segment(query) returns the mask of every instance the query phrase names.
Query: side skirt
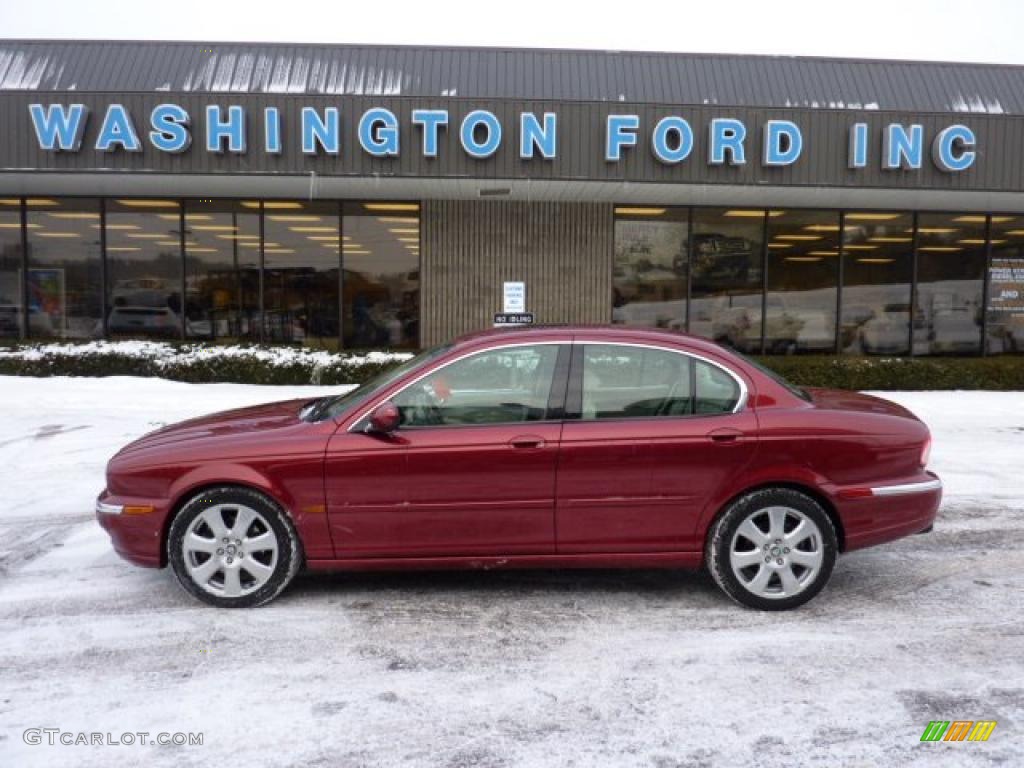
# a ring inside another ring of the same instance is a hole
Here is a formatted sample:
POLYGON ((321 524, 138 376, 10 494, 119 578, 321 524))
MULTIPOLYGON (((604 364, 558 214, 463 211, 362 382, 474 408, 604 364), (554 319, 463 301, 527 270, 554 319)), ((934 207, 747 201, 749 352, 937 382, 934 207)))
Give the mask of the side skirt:
POLYGON ((659 552, 655 553, 596 553, 565 555, 530 555, 458 557, 393 557, 329 559, 307 560, 306 565, 311 570, 388 571, 411 570, 482 570, 505 569, 614 568, 674 568, 696 570, 703 565, 703 552, 659 552))

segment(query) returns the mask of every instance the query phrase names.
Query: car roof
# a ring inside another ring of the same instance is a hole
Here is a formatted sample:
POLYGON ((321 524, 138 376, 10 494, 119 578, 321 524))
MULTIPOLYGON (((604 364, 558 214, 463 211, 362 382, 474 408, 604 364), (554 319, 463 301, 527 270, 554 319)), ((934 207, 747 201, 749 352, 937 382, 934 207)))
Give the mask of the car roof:
POLYGON ((689 334, 658 328, 646 328, 617 325, 552 325, 517 326, 479 331, 459 336, 452 342, 455 347, 473 346, 494 342, 524 343, 535 340, 540 341, 572 337, 595 341, 664 344, 682 344, 694 351, 703 351, 720 354, 726 351, 723 347, 707 339, 689 334))

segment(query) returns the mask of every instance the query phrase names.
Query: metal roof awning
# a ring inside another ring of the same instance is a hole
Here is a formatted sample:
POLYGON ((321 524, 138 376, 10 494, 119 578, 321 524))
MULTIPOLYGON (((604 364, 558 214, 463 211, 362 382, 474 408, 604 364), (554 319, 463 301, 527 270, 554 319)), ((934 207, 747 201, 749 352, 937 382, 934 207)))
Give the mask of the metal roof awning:
POLYGON ((457 200, 474 199, 575 202, 590 202, 747 207, 785 207, 999 212, 1024 210, 1024 192, 846 187, 745 185, 731 184, 684 184, 620 181, 370 177, 276 175, 71 173, 27 171, 0 174, 0 191, 4 196, 49 195, 262 198, 284 198, 301 200, 366 199, 420 200, 437 199, 457 200))
POLYGON ((848 110, 879 110, 945 113, 1024 114, 1024 66, 790 57, 565 50, 238 43, 0 40, 0 91, 171 93, 219 93, 430 97, 617 102, 660 104, 848 110))

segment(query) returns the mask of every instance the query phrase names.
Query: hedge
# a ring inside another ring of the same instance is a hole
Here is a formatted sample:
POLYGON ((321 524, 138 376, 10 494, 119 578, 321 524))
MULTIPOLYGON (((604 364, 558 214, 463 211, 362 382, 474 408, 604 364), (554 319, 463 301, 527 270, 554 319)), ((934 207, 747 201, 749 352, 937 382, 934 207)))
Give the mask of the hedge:
MULTIPOLYGON (((41 344, 0 347, 0 374, 27 376, 155 376, 187 382, 234 382, 258 384, 349 384, 362 382, 408 358, 409 353, 382 351, 362 353, 338 353, 294 347, 198 344, 130 341, 71 344, 41 344)), ((861 390, 981 390, 1024 390, 1024 356, 1004 356, 981 358, 873 358, 814 356, 768 356, 755 359, 798 385, 861 390)))
POLYGON ((133 376, 156 377, 195 383, 224 382, 277 385, 315 384, 327 385, 360 383, 408 358, 410 353, 383 351, 339 354, 305 348, 249 345, 222 346, 206 344, 155 342, 91 342, 80 344, 54 344, 20 345, 0 349, 0 374, 43 377, 48 376, 133 376))
POLYGON ((817 356, 768 356, 755 359, 759 362, 792 382, 801 386, 861 390, 1024 390, 1024 356, 1009 356, 962 358, 868 358, 817 356))

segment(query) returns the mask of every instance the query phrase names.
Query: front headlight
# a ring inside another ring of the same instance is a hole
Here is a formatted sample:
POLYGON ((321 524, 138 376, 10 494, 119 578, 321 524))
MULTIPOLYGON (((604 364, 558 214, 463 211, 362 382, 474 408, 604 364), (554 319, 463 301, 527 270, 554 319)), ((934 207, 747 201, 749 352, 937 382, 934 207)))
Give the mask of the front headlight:
POLYGON ((121 515, 141 515, 153 512, 156 508, 151 505, 127 505, 111 504, 103 501, 101 497, 96 500, 95 509, 98 514, 121 515))
POLYGON ((123 505, 110 504, 98 499, 97 500, 95 506, 95 512, 102 514, 122 514, 124 509, 123 505))

